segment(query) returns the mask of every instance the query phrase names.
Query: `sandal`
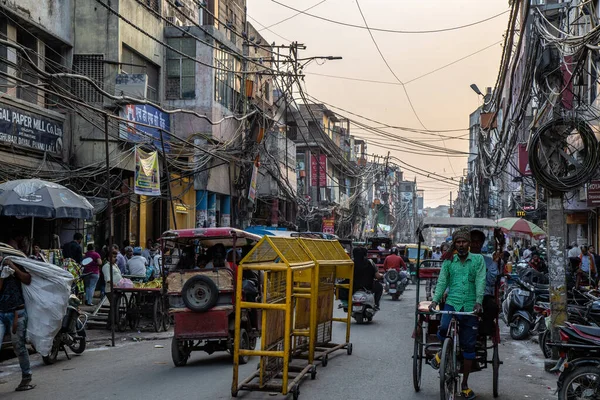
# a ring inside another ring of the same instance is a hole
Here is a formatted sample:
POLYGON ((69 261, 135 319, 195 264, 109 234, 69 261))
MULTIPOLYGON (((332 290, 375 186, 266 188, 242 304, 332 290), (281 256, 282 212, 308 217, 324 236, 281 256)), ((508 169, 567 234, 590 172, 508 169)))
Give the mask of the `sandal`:
POLYGON ((19 392, 22 391, 26 391, 34 389, 37 386, 35 385, 29 384, 25 383, 27 384, 21 384, 14 390, 19 392))
POLYGON ((462 389, 461 392, 462 397, 463 397, 467 400, 472 400, 476 398, 476 396, 472 389, 468 388, 466 389, 462 389))

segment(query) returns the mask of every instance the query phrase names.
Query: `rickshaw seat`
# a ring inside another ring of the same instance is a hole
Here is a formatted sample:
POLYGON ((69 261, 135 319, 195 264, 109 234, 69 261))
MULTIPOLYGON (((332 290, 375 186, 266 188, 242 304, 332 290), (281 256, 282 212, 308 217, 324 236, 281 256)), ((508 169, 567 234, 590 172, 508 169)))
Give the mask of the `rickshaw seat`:
POLYGON ((433 301, 421 301, 420 303, 419 301, 418 310, 420 312, 429 312, 429 307, 432 302, 433 301))

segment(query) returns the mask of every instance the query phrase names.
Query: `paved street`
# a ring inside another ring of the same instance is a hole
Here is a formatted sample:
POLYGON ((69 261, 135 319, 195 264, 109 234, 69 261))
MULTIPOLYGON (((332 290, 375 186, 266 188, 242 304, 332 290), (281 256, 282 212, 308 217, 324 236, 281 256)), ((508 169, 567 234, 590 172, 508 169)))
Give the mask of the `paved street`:
MULTIPOLYGON (((19 380, 18 367, 13 360, 0 364, 0 398, 8 400, 19 399, 38 400, 51 398, 62 399, 229 399, 232 373, 231 360, 227 354, 219 353, 208 356, 203 353, 194 353, 187 367, 173 368, 170 353, 170 339, 137 342, 121 341, 116 348, 103 347, 104 341, 97 343, 81 356, 75 356, 69 361, 61 354, 59 362, 52 366, 43 366, 38 355, 33 356, 35 389, 26 393, 13 392, 19 380)), ((399 302, 393 302, 384 296, 382 310, 370 325, 352 325, 353 356, 348 356, 343 351, 331 357, 327 368, 319 367, 316 381, 306 380, 301 387, 301 399, 361 399, 365 398, 400 399, 435 399, 438 395, 437 373, 425 365, 423 372, 423 390, 415 394, 412 385, 412 331, 415 289, 412 287, 399 302)), ((556 377, 543 372, 543 364, 538 347, 533 342, 514 342, 509 340, 502 344, 501 357, 505 364, 501 368, 500 395, 506 399, 553 399, 556 377)), ((492 376, 491 370, 473 374, 471 383, 480 400, 492 399, 491 390, 492 376)), ((270 396, 264 393, 242 393, 239 398, 254 399, 278 399, 282 396, 270 396)), ((256 359, 241 369, 241 377, 248 376, 256 366, 256 359)), ((334 337, 341 337, 344 327, 336 324, 334 337)))

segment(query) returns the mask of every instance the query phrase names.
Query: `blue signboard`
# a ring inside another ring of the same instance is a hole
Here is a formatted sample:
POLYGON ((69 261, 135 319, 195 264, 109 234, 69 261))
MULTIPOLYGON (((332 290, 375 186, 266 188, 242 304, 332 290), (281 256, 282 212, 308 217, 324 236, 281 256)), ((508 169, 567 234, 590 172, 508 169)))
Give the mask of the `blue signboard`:
POLYGON ((120 129, 119 136, 122 139, 130 142, 143 143, 153 143, 158 150, 162 151, 160 139, 160 135, 162 130, 165 149, 166 153, 170 151, 170 136, 168 132, 170 131, 170 116, 154 107, 149 105, 142 105, 128 104, 122 110, 122 115, 128 122, 122 124, 120 129), (141 123, 146 125, 139 125, 141 123))
POLYGON ((24 111, 18 108, 9 106, 4 104, 0 104, 0 141, 10 143, 16 145, 53 153, 62 153, 63 128, 63 123, 29 112, 24 111))

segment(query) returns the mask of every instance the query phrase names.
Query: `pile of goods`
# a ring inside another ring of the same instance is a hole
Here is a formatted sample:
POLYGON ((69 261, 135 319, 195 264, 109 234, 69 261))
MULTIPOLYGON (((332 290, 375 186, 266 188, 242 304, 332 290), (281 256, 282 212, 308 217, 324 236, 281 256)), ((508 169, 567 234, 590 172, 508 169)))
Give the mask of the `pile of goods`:
POLYGON ((134 282, 134 288, 162 288, 162 280, 160 279, 154 279, 154 280, 147 282, 134 282))

